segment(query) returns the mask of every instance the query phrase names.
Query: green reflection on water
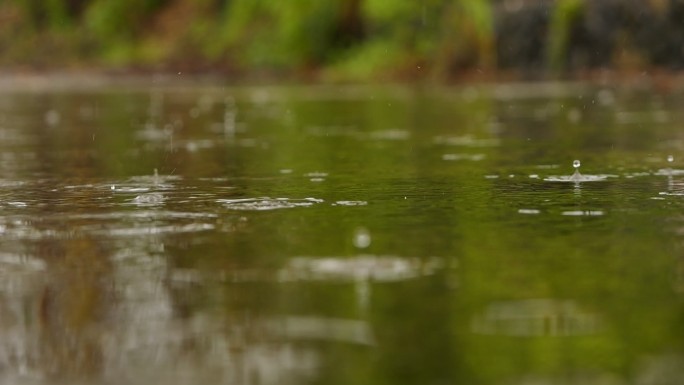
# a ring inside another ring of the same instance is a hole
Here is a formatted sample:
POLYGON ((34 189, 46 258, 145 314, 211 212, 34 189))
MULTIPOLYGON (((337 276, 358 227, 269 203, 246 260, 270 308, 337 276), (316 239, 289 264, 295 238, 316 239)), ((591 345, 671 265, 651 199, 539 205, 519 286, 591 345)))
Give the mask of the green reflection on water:
MULTIPOLYGON (((26 311, 8 310, 6 341, 17 334, 25 353, 3 364, 45 378, 85 379, 86 382, 149 380, 191 384, 198 381, 227 381, 232 383, 420 383, 516 384, 517 382, 617 384, 647 381, 654 376, 677 378, 681 361, 681 195, 684 190, 679 174, 657 175, 659 168, 675 167, 681 145, 676 95, 653 95, 586 88, 517 98, 501 88, 439 89, 402 88, 191 89, 0 95, 0 146, 3 183, 0 245, 7 258, 0 272, 10 277, 16 256, 30 257, 36 267, 33 271, 19 262, 26 288, 9 285, 1 289, 5 308, 23 302, 26 311), (549 183, 544 177, 572 174, 572 159, 582 159, 582 173, 616 176, 594 183, 549 183), (162 194, 164 199, 141 205, 134 199, 140 193, 162 194), (674 165, 666 164, 667 154, 676 154, 674 165), (354 243, 361 230, 367 239, 354 243)), ((8 342, 0 343, 8 353, 17 350, 8 342)))

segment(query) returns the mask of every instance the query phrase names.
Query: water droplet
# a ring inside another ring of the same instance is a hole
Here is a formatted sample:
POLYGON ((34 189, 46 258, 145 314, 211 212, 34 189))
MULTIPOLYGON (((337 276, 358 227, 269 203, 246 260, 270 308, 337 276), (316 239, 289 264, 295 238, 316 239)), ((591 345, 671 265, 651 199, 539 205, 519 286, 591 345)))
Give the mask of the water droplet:
POLYGON ((235 134, 236 128, 236 118, 237 110, 233 96, 227 96, 224 100, 225 107, 224 112, 223 126, 224 134, 227 138, 233 138, 235 134))
POLYGON ((45 115, 45 120, 46 124, 52 127, 58 125, 61 119, 61 117, 58 111, 54 110, 49 110, 45 115))
POLYGON ((672 155, 668 155, 667 157, 667 161, 671 163, 674 161, 674 156, 672 155))
POLYGON ((581 120, 582 116, 582 115, 579 109, 575 108, 572 108, 568 113, 568 120, 573 123, 577 123, 581 120))
POLYGON ((581 166, 581 162, 578 160, 574 160, 573 163, 573 167, 577 169, 578 168, 581 166))
POLYGON ((369 232, 366 228, 360 227, 355 230, 353 241, 354 246, 358 248, 367 248, 371 243, 371 237, 369 232))

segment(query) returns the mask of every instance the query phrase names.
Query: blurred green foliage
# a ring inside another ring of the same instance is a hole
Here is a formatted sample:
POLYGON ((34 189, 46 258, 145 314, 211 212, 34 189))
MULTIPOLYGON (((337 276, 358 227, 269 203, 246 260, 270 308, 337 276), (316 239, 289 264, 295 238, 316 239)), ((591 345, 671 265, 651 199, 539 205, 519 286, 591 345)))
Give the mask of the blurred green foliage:
POLYGON ((545 2, 486 0, 399 0, 392 2, 380 0, 283 1, 267 0, 7 0, 0 4, 0 66, 62 67, 72 65, 159 69, 210 70, 238 74, 265 74, 348 80, 438 78, 497 69, 520 69, 539 73, 596 66, 626 67, 621 61, 642 66, 654 64, 678 67, 684 62, 671 48, 681 46, 684 29, 676 23, 679 10, 676 0, 650 2, 646 0, 594 3, 583 0, 560 0, 545 2), (665 30, 653 30, 652 26, 666 26, 665 30))
POLYGON ((583 0, 559 0, 551 21, 549 37, 549 62, 551 67, 556 70, 562 68, 565 60, 567 60, 566 53, 568 48, 570 37, 570 31, 573 25, 580 16, 583 9, 584 4, 583 0))

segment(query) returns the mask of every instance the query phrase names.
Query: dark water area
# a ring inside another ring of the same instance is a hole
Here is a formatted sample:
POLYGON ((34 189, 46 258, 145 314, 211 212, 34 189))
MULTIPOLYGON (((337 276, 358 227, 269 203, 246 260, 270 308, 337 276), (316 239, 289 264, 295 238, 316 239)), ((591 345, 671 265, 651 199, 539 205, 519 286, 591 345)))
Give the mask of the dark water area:
POLYGON ((209 87, 123 87, 0 92, 0 384, 676 384, 684 377, 684 136, 683 95, 587 86, 539 85, 427 89, 406 87, 263 87, 230 89, 209 87), (581 160, 582 179, 572 179, 573 160, 581 160))

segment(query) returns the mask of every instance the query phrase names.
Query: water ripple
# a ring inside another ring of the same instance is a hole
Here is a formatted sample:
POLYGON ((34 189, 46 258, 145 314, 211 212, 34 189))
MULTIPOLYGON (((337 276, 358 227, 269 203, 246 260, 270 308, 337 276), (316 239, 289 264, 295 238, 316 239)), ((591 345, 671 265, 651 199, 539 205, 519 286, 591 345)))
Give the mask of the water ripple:
POLYGON ((234 210, 255 211, 264 211, 282 209, 313 206, 314 204, 323 202, 323 199, 309 198, 300 199, 282 198, 258 197, 260 198, 223 199, 216 200, 217 202, 222 204, 227 208, 234 210))

